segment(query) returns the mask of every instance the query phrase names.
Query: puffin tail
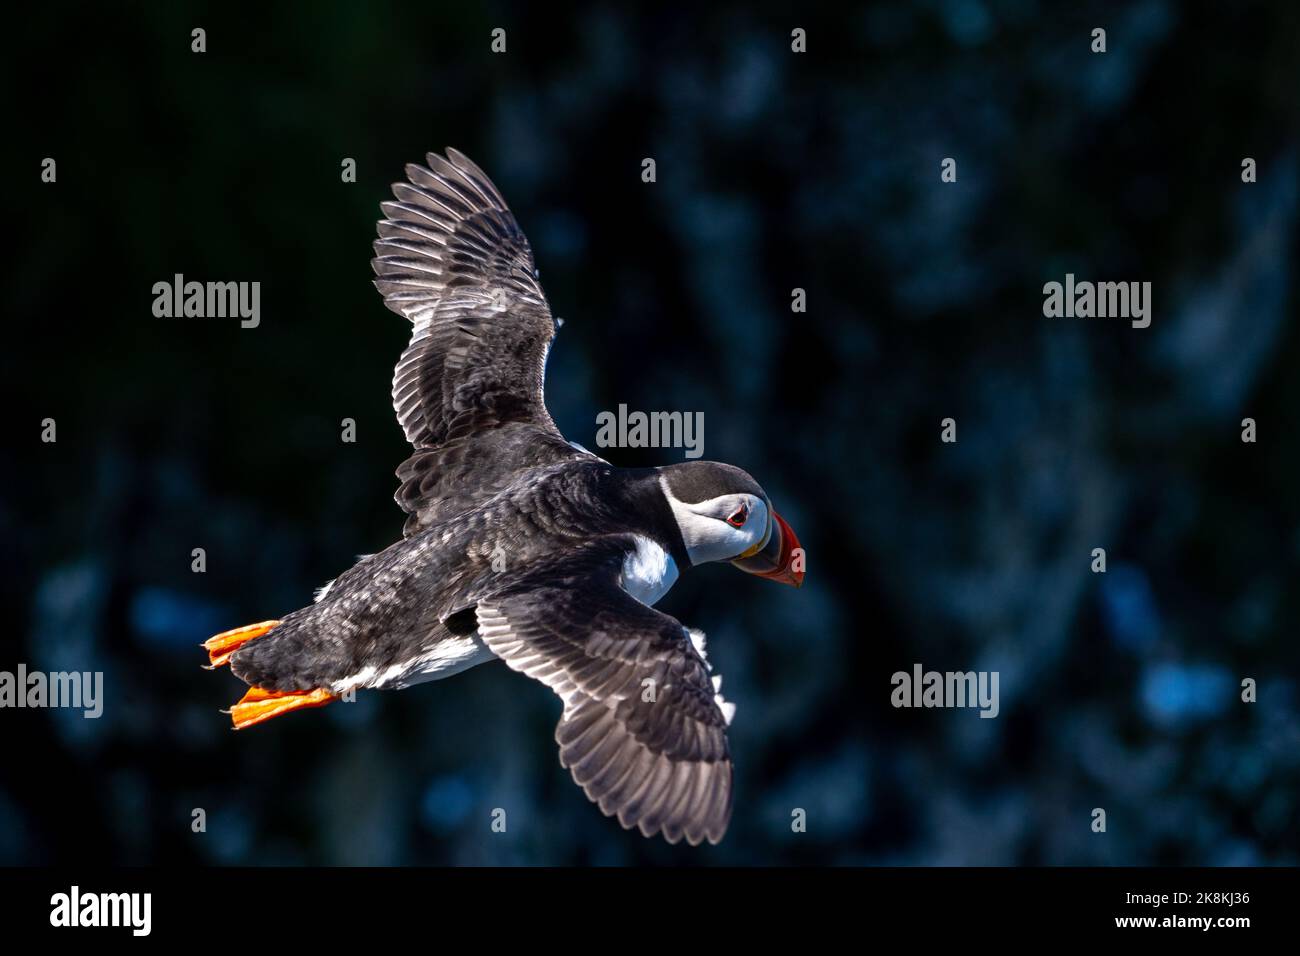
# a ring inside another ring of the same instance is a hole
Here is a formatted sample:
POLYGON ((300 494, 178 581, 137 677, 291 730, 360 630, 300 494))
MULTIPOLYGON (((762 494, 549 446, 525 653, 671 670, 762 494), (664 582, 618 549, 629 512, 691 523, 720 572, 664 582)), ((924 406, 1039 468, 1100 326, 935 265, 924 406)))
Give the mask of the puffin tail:
POLYGON ((265 634, 280 624, 280 620, 268 620, 220 633, 208 639, 202 645, 209 653, 210 659, 209 670, 228 663, 234 652, 248 642, 265 634))
MULTIPOLYGON (((229 710, 235 730, 249 727, 294 710, 322 706, 336 699, 336 695, 322 688, 305 691, 274 691, 251 685, 243 698, 229 710)), ((268 620, 220 633, 205 641, 202 646, 208 651, 210 660, 208 670, 228 664, 233 654, 247 643, 266 634, 281 624, 280 620, 268 620)))
MULTIPOLYGON (((337 698, 335 694, 323 688, 304 691, 274 691, 251 685, 243 698, 229 710, 235 730, 249 727, 294 710, 322 706, 337 698)), ((208 651, 210 662, 208 670, 228 664, 233 654, 247 643, 264 635, 280 625, 280 620, 268 620, 220 633, 205 641, 202 646, 208 651)))

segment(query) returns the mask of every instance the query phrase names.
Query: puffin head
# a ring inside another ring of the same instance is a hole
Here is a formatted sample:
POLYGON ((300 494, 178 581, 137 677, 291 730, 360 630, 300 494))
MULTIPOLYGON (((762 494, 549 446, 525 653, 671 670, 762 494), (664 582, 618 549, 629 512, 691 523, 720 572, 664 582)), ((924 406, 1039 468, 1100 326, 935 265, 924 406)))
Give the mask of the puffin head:
POLYGON ((707 461, 692 461, 663 467, 659 474, 661 486, 670 505, 692 566, 708 562, 729 561, 747 573, 797 587, 801 586, 804 577, 805 555, 793 530, 771 506, 768 496, 753 478, 741 469, 727 464, 707 461))

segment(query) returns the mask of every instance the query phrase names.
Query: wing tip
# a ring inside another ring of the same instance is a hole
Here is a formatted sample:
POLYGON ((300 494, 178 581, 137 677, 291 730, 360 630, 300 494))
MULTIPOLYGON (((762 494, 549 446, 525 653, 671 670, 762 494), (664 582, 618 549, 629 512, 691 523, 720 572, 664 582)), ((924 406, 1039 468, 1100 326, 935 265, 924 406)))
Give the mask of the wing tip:
MULTIPOLYGON (((595 793, 593 787, 574 778, 590 801, 595 804, 605 816, 613 818, 627 831, 635 830, 648 840, 660 835, 669 845, 676 845, 685 840, 689 846, 696 847, 706 842, 712 846, 718 845, 726 835, 733 809, 732 777, 730 763, 727 759, 725 773, 710 796, 713 806, 706 806, 703 811, 692 814, 694 800, 686 798, 700 796, 690 785, 674 794, 675 787, 670 786, 657 795, 658 812, 652 809, 610 805, 610 793, 595 793), (719 806, 715 799, 719 792, 725 794, 719 806), (662 804, 671 800, 671 807, 665 811, 662 804)), ((561 765, 573 772, 561 753, 561 765)))

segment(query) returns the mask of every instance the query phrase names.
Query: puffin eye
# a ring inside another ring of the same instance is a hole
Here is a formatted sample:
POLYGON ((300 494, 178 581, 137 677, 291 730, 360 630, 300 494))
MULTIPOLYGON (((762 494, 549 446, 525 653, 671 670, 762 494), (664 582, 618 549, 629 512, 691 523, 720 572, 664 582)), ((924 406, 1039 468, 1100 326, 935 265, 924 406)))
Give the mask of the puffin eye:
POLYGON ((749 515, 749 508, 747 504, 741 504, 737 510, 726 519, 727 523, 738 528, 743 527, 749 515))

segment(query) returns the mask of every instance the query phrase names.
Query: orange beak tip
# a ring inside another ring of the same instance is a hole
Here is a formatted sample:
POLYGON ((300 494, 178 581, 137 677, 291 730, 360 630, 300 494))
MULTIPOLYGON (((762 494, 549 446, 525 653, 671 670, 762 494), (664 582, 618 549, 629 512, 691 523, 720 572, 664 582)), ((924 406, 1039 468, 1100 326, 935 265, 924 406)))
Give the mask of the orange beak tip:
POLYGON ((781 575, 784 581, 797 588, 801 588, 805 574, 802 566, 805 562, 806 554, 795 533, 788 523, 780 515, 773 512, 773 516, 779 524, 783 533, 783 547, 781 575), (796 568, 796 563, 801 566, 796 568))

